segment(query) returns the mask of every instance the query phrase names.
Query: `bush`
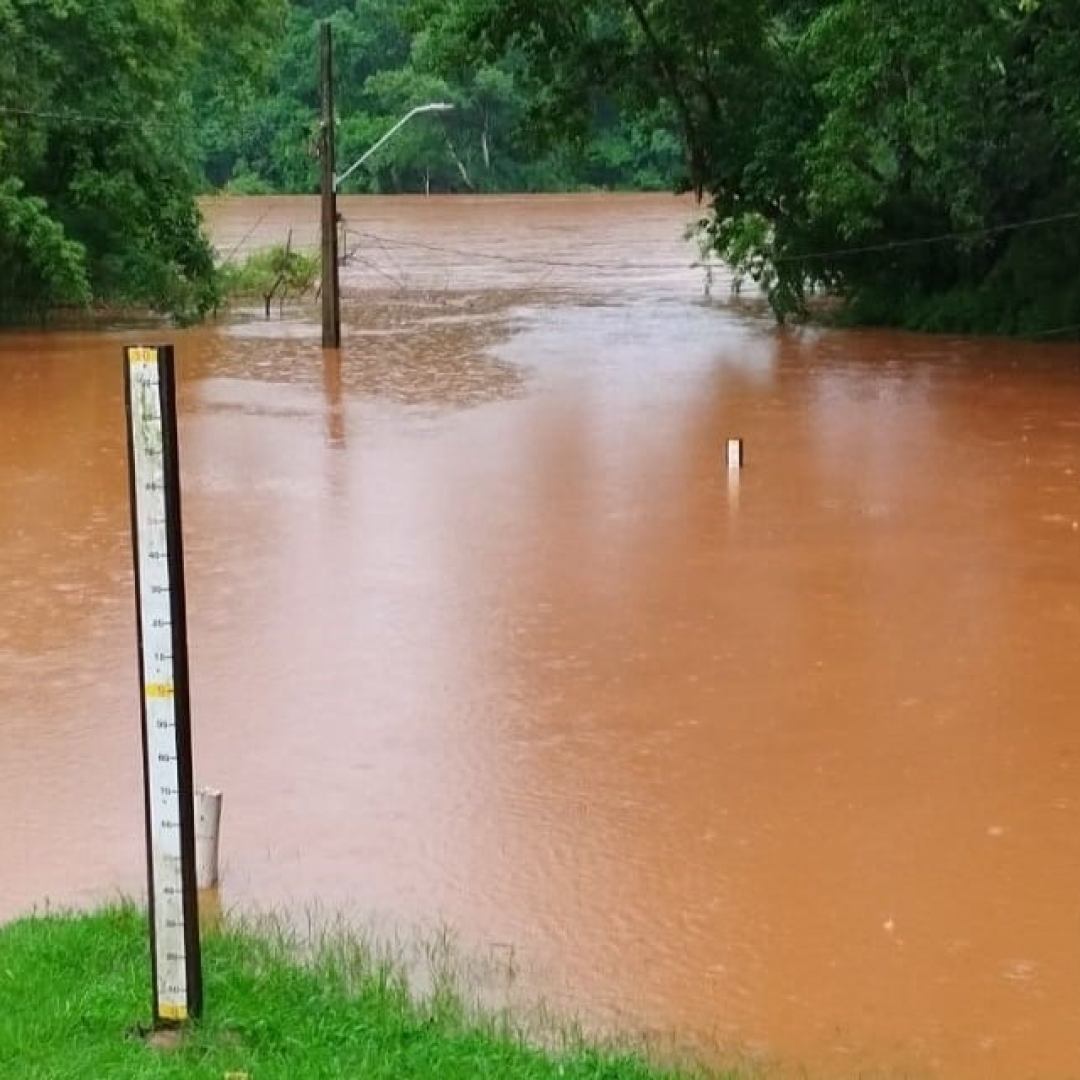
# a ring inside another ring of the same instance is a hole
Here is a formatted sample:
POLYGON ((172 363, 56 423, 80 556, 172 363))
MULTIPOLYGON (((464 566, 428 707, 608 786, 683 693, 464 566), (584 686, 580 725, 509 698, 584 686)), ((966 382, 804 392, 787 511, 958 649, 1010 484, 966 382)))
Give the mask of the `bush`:
POLYGON ((266 317, 270 318, 272 302, 276 299, 280 310, 289 299, 299 299, 311 291, 319 274, 320 260, 317 255, 304 253, 291 249, 291 236, 285 244, 258 250, 247 256, 240 265, 226 264, 220 271, 222 292, 228 297, 261 297, 266 317))

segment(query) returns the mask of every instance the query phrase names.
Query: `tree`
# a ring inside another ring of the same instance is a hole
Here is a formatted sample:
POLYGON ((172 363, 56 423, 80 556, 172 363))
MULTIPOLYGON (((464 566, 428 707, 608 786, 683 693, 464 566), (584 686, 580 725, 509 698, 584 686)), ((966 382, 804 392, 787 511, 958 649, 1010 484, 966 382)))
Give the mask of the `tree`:
POLYGON ((925 327, 1029 333, 1080 320, 1076 160, 1080 147, 1080 82, 1075 77, 1075 57, 1080 49, 1080 8, 1070 0, 861 0, 549 0, 414 0, 413 14, 429 23, 439 61, 448 72, 517 57, 532 130, 550 141, 568 130, 585 134, 598 102, 613 101, 624 119, 666 127, 684 146, 682 184, 708 196, 711 211, 703 220, 706 239, 738 272, 761 283, 780 318, 804 312, 811 294, 823 288, 844 298, 851 317, 925 327))
POLYGON ((85 269, 85 251, 79 244, 69 239, 60 225, 49 217, 45 203, 41 199, 25 196, 19 180, 9 179, 0 183, 0 295, 3 299, 0 312, 43 315, 59 307, 83 306, 90 300, 90 288, 85 269))
POLYGON ((182 0, 0 0, 0 33, 6 45, 0 65, 0 172, 18 183, 5 182, 0 220, 0 247, 11 261, 4 272, 12 286, 0 293, 0 317, 13 318, 59 305, 93 302, 153 307, 185 320, 203 315, 217 302, 213 258, 195 202, 198 179, 189 73, 211 46, 234 58, 244 56, 248 19, 265 14, 277 0, 248 4, 219 0, 206 4, 182 0))
POLYGON ((439 65, 455 75, 510 55, 518 59, 518 81, 528 105, 529 126, 541 145, 556 144, 570 136, 583 145, 603 114, 624 116, 653 131, 677 134, 685 149, 679 186, 699 188, 721 180, 750 136, 745 123, 754 113, 755 76, 760 72, 766 31, 759 0, 714 0, 706 5, 695 0, 559 0, 537 5, 533 0, 457 0, 413 0, 412 19, 429 27, 439 65))
POLYGON ((587 105, 583 127, 554 124, 547 145, 535 137, 535 97, 546 98, 547 90, 534 76, 524 54, 512 48, 486 62, 470 56, 466 64, 448 63, 447 32, 454 22, 455 0, 439 0, 420 10, 408 0, 298 0, 290 5, 283 33, 267 51, 266 80, 247 80, 246 87, 259 87, 234 114, 204 89, 196 94, 205 174, 209 185, 237 190, 316 191, 319 168, 312 152, 318 120, 317 45, 319 20, 330 19, 335 35, 335 101, 340 124, 338 149, 341 160, 354 159, 410 108, 433 99, 453 101, 455 112, 411 126, 350 182, 356 188, 384 191, 449 190, 565 189, 583 186, 668 187, 678 166, 677 146, 654 110, 626 118, 615 99, 600 97, 587 105))
POLYGON ((810 122, 779 167, 799 183, 788 202, 770 218, 771 234, 763 252, 791 296, 799 299, 806 284, 825 284, 843 293, 855 318, 935 329, 1035 332, 1077 313, 1077 229, 1061 220, 1037 224, 1077 205, 1069 122, 1080 100, 1080 86, 1058 62, 1046 64, 1047 50, 1080 46, 1076 7, 1048 1, 1037 8, 1004 0, 964 0, 943 7, 928 0, 883 3, 866 0, 838 0, 820 7, 794 45, 797 66, 811 91, 810 122))

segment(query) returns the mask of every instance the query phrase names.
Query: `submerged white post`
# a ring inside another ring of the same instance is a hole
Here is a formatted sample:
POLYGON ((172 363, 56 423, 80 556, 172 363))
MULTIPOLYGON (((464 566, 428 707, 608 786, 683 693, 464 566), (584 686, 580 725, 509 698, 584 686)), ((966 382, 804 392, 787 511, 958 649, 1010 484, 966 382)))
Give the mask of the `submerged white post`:
POLYGON ((220 790, 200 788, 195 791, 195 849, 197 886, 200 891, 215 887, 219 881, 219 837, 223 795, 220 790))

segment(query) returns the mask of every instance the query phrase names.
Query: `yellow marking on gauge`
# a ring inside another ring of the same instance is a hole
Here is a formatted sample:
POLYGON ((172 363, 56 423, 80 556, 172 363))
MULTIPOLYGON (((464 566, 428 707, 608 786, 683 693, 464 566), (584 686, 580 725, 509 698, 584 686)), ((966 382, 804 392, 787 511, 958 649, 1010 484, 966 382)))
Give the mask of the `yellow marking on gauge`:
POLYGON ((179 1004, 159 1003, 158 1012, 161 1018, 167 1020, 177 1022, 187 1021, 188 1017, 188 1011, 185 1005, 179 1004))
POLYGON ((157 364, 159 358, 157 348, 149 347, 131 347, 128 351, 128 356, 131 363, 146 364, 157 364))
POLYGON ((161 699, 166 699, 174 697, 175 692, 173 683, 156 682, 146 684, 145 691, 146 698, 161 699))

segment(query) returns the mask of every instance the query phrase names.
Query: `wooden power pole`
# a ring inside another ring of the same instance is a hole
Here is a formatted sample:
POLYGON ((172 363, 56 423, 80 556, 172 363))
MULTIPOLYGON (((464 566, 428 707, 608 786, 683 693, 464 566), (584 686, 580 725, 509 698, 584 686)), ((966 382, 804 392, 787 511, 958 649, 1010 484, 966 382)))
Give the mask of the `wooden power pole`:
POLYGON ((335 172, 336 168, 333 91, 333 64, 331 24, 325 19, 320 26, 321 84, 322 95, 320 156, 321 160, 321 288, 322 310, 322 348, 339 348, 341 342, 337 215, 335 172))

